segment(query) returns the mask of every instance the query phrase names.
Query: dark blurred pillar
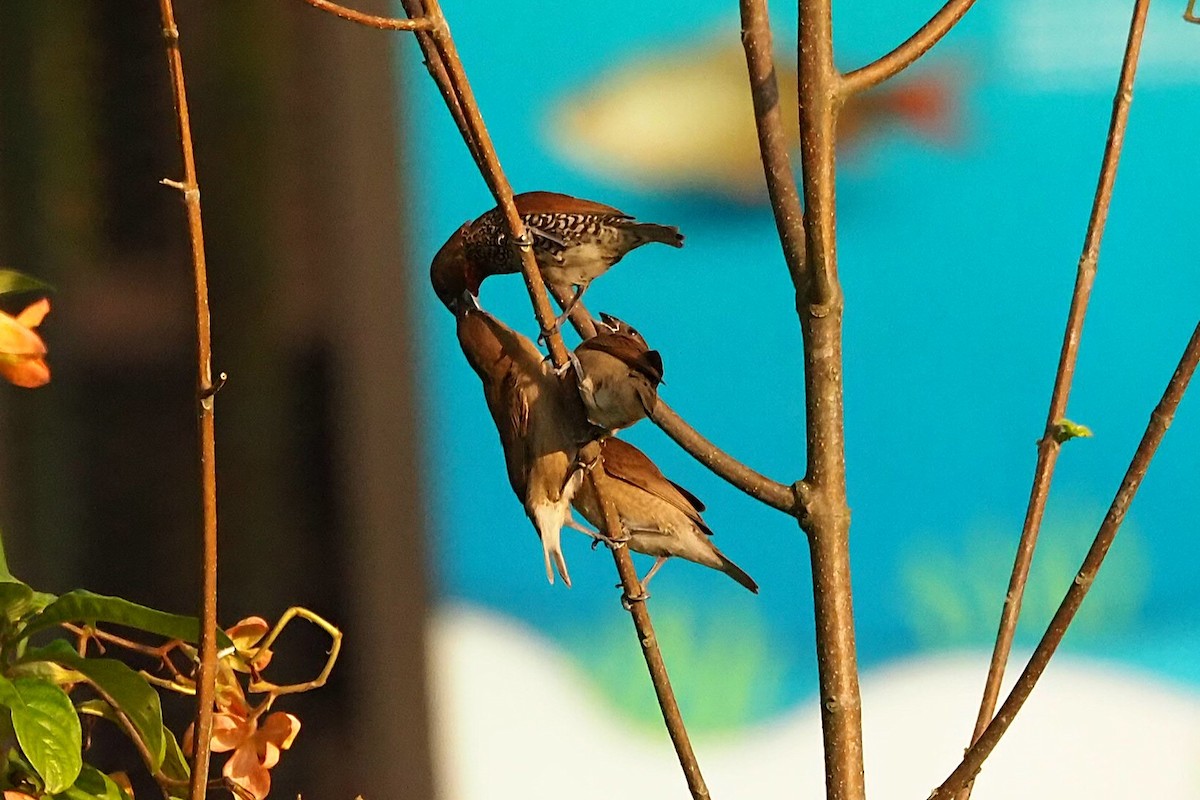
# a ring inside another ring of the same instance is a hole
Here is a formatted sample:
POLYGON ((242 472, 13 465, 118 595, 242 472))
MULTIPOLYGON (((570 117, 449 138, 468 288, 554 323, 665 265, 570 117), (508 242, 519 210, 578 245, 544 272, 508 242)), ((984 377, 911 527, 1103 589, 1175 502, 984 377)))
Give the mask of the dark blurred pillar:
MULTIPOLYGON (((214 332, 214 368, 231 376, 217 403, 217 451, 221 545, 221 619, 229 624, 248 612, 276 615, 291 603, 306 604, 344 628, 347 644, 329 686, 290 704, 306 727, 276 772, 275 795, 312 797, 433 798, 424 679, 427 587, 422 490, 422 416, 413 381, 418 359, 407 334, 413 327, 397 154, 398 95, 392 77, 393 47, 413 45, 403 36, 358 28, 293 0, 177 1, 204 205, 214 332)), ((118 0, 21 0, 0 4, 0 262, 49 279, 60 288, 47 330, 55 382, 44 391, 0 394, 0 519, 15 571, 48 591, 84 586, 180 611, 195 609, 198 530, 190 282, 179 199, 156 181, 180 173, 156 5, 118 0)), ((301 672, 320 662, 323 640, 302 628, 288 649, 301 672)), ((385 2, 362 2, 363 9, 387 14, 385 2)))
MULTIPOLYGON (((335 337, 339 472, 345 492, 349 579, 355 589, 348 594, 359 636, 354 699, 362 735, 353 744, 358 762, 372 771, 367 798, 429 798, 435 796, 431 773, 425 674, 429 557, 424 543, 423 416, 414 382, 422 361, 415 347, 415 313, 405 219, 400 212, 399 112, 392 72, 395 47, 415 47, 410 34, 391 34, 370 30, 315 12, 302 15, 298 39, 307 44, 308 127, 305 138, 314 172, 313 213, 307 224, 324 228, 324 246, 314 254, 318 271, 324 274, 332 303, 326 321, 335 337)), ((355 8, 385 15, 392 9, 388 2, 359 2, 355 8)))

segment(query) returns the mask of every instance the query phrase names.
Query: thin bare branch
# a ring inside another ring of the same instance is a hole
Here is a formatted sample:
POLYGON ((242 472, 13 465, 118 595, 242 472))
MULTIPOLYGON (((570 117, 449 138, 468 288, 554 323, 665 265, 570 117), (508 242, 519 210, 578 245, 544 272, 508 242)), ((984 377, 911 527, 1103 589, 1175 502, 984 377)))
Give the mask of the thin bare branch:
POLYGON ((1186 21, 1194 23, 1200 23, 1200 16, 1196 16, 1195 9, 1197 0, 1189 0, 1183 16, 1186 21))
MULTIPOLYGON (((793 488, 764 476, 723 451, 701 434, 660 398, 655 409, 650 415, 650 419, 682 448, 715 474, 736 488, 770 506, 793 516, 798 514, 797 498, 793 488)), ((576 302, 569 319, 582 339, 592 338, 596 333, 593 317, 582 302, 576 302)), ((561 307, 566 308, 574 294, 568 287, 550 287, 550 292, 561 307)))
POLYGON ((798 53, 800 150, 805 210, 806 268, 798 285, 796 306, 803 337, 806 419, 807 469, 805 478, 795 489, 804 503, 798 518, 810 544, 827 800, 862 800, 865 796, 861 718, 849 554, 849 510, 846 488, 842 363, 842 327, 843 297, 837 274, 835 165, 837 90, 841 78, 834 65, 830 0, 800 0, 798 53))
POLYGON ((660 398, 649 418, 665 433, 695 459, 731 485, 750 496, 774 508, 790 515, 797 515, 797 499, 792 487, 775 481, 757 472, 723 451, 701 434, 660 398))
POLYGON ((215 389, 212 381, 210 317, 200 199, 178 31, 171 0, 159 0, 161 21, 177 119, 184 173, 183 180, 170 183, 181 191, 186 211, 194 277, 197 345, 197 407, 199 422, 202 514, 203 518, 200 632, 200 658, 195 725, 197 744, 193 761, 189 797, 193 800, 204 800, 207 789, 216 669, 217 595, 217 530, 214 417, 215 389))
POLYGON ((888 54, 869 64, 846 74, 843 79, 841 89, 843 97, 869 89, 891 78, 915 62, 942 39, 962 18, 973 5, 976 0, 949 0, 930 20, 908 39, 888 54))
MULTIPOLYGON (((538 322, 546 336, 553 364, 561 367, 568 363, 566 346, 559 331, 553 328, 554 314, 533 254, 532 241, 515 207, 512 189, 502 169, 472 91, 448 25, 437 0, 401 0, 410 18, 427 17, 433 22, 429 33, 417 32, 418 39, 426 56, 426 63, 446 102, 483 177, 503 214, 510 233, 522 259, 522 271, 538 322)), ((652 680, 670 734, 694 798, 704 800, 709 797, 679 713, 644 601, 628 603, 637 628, 652 680)), ((614 557, 627 599, 641 596, 641 587, 627 549, 615 548, 614 557)), ((622 538, 620 526, 600 486, 594 486, 605 512, 606 532, 612 539, 622 538)))
MULTIPOLYGON (((1100 247, 1111 200, 1129 114, 1140 48, 1145 26, 1149 0, 1136 0, 1096 190, 1079 263, 1044 433, 1037 446, 1038 452, 1030 498, 1004 603, 996 639, 972 740, 978 739, 992 719, 1019 618, 1025 589, 1062 441, 1059 432, 1060 421, 1065 418, 1076 365, 1083 326, 1097 270, 1100 247)), ((967 800, 971 788, 969 784, 959 793, 958 800, 967 800)))
POLYGON ((473 154, 480 172, 502 212, 514 244, 518 249, 522 262, 522 272, 539 325, 544 332, 553 363, 561 367, 567 363, 567 351, 560 332, 552 326, 555 318, 532 250, 532 240, 515 206, 512 187, 502 169, 472 91, 447 22, 436 0, 405 0, 407 10, 412 13, 407 3, 423 5, 425 12, 435 23, 431 36, 443 69, 443 73, 463 115, 470 142, 474 142, 473 154))
POLYGON ((1024 670, 995 717, 968 751, 959 765, 939 788, 930 796, 930 800, 947 800, 972 780, 1009 727, 1036 684, 1061 641, 1094 581, 1174 415, 1200 360, 1200 324, 1197 324, 1177 367, 1153 413, 1114 499, 1076 576, 1024 670))
POLYGON ((784 256, 795 285, 804 284, 805 250, 803 212, 789 154, 789 146, 784 132, 767 0, 740 0, 742 39, 746 56, 757 131, 767 187, 784 256))
POLYGON ((372 15, 357 11, 326 0, 304 0, 309 4, 316 8, 327 12, 346 20, 370 27, 384 30, 407 31, 429 31, 432 27, 432 21, 426 17, 404 18, 395 18, 372 15))

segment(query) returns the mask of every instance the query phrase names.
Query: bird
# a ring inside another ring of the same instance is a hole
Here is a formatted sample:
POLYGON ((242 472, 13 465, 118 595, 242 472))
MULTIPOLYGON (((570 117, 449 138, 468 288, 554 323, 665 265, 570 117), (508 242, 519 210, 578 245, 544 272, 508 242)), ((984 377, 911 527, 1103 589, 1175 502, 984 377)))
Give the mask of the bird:
MULTIPOLYGON (((608 479, 603 484, 620 520, 622 537, 613 542, 625 541, 633 551, 656 557, 656 561, 641 582, 643 591, 653 576, 670 557, 677 557, 722 571, 753 593, 758 593, 758 584, 711 543, 712 532, 700 516, 706 506, 693 494, 666 478, 658 468, 642 451, 618 438, 610 437, 600 441, 600 457, 591 469, 603 469, 608 479)), ((573 496, 572 505, 597 529, 603 531, 603 515, 591 480, 584 480, 573 496)), ((608 538, 580 527, 598 540, 608 538)))
MULTIPOLYGON (((676 226, 638 222, 630 215, 611 206, 554 192, 535 191, 515 195, 514 203, 532 241, 532 249, 544 280, 553 287, 576 290, 573 297, 555 323, 555 330, 579 301, 592 281, 637 247, 654 242, 682 248, 684 238, 676 226)), ((437 252, 431 266, 431 278, 439 297, 448 306, 459 297, 454 290, 460 285, 477 297, 482 281, 490 275, 521 272, 521 256, 511 241, 502 211, 494 207, 473 221, 464 222, 437 252)))
POLYGON ((584 475, 578 463, 578 449, 592 439, 592 430, 571 377, 558 374, 532 342, 478 306, 470 292, 465 290, 459 300, 451 305, 457 319, 457 336, 463 353, 483 384, 485 399, 497 429, 504 454, 509 482, 541 539, 547 578, 553 585, 555 569, 569 588, 571 581, 561 545, 561 529, 568 520, 574 523, 570 506, 584 475))
POLYGON ((596 335, 581 342, 570 355, 578 388, 590 422, 610 435, 635 423, 653 412, 657 404, 657 388, 663 381, 663 361, 658 351, 650 349, 645 340, 636 329, 614 316, 601 312, 596 335))

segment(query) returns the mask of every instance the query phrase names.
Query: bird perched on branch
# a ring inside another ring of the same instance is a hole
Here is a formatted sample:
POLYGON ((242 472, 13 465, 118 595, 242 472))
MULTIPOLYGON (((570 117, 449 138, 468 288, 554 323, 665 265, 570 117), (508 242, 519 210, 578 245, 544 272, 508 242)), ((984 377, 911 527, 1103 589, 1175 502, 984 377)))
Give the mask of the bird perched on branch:
POLYGON ((657 388, 663 381, 663 361, 658 351, 650 349, 638 331, 620 319, 602 312, 596 335, 581 342, 571 356, 578 388, 590 422, 610 434, 627 427, 652 413, 657 404, 657 388))
POLYGON ((498 431, 511 485, 541 539, 548 581, 553 584, 555 567, 567 586, 572 585, 560 542, 561 526, 571 518, 571 502, 583 478, 577 463, 578 447, 589 440, 593 432, 585 417, 583 407, 567 376, 559 376, 532 342, 480 308, 468 292, 450 306, 456 315, 458 340, 468 361, 482 381, 486 401, 498 431))
MULTIPOLYGON (((682 248, 683 238, 676 227, 638 221, 614 207, 557 193, 538 191, 514 196, 516 208, 526 226, 536 260, 544 280, 550 285, 564 288, 577 287, 573 298, 556 323, 560 325, 594 279, 606 271, 631 251, 647 243, 656 242, 682 248)), ((460 279, 466 289, 476 296, 482 281, 490 275, 521 272, 521 257, 509 235, 501 209, 495 207, 473 221, 465 223, 452 235, 435 256, 431 269, 431 277, 441 299, 448 307, 458 295, 449 292, 452 284, 460 279)))
MULTIPOLYGON (((603 486, 614 506, 629 547, 636 552, 658 557, 642 582, 643 588, 668 558, 678 557, 722 571, 753 593, 759 592, 757 583, 710 542, 712 532, 700 516, 705 504, 689 492, 666 478, 657 467, 644 453, 622 440, 610 437, 601 441, 601 459, 593 469, 603 469, 608 478, 603 486)), ((585 480, 573 497, 573 505, 597 530, 604 531, 603 514, 590 480, 585 480)))

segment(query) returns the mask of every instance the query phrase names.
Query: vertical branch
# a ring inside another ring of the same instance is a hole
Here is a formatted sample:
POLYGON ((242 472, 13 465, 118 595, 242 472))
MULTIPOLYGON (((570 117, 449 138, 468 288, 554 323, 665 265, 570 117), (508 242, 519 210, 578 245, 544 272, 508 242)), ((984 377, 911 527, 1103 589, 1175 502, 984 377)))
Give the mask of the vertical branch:
POLYGON ((740 8, 743 46, 745 50, 759 144, 767 187, 785 260, 795 282, 800 284, 805 265, 805 250, 803 212, 790 160, 787 138, 784 132, 769 13, 766 0, 740 0, 740 8))
POLYGON ((1110 507, 1076 576, 1027 665, 995 717, 968 750, 961 763, 928 800, 947 800, 972 780, 1006 731, 1030 694, 1055 652, 1094 581, 1174 415, 1200 360, 1200 325, 1198 323, 1160 401, 1152 413, 1146 429, 1110 507))
POLYGON ((212 385, 210 319, 200 199, 178 33, 171 0, 159 0, 163 32, 178 124, 184 173, 183 181, 163 180, 164 184, 180 190, 186 210, 195 286, 197 350, 197 386, 203 527, 203 557, 201 607, 200 655, 195 726, 195 746, 189 796, 193 800, 203 800, 206 795, 209 765, 216 666, 217 538, 214 415, 214 395, 218 386, 212 385))
POLYGON ((836 106, 841 78, 833 62, 831 0, 799 0, 799 31, 798 54, 801 160, 804 198, 805 270, 796 278, 797 308, 803 336, 806 412, 807 472, 797 491, 802 504, 800 523, 809 539, 812 562, 816 632, 827 793, 828 800, 860 800, 865 796, 861 724, 861 701, 858 680, 849 555, 849 509, 846 492, 842 366, 842 326, 843 296, 837 277, 835 167, 836 106))
MULTIPOLYGON (((1056 463, 1063 441, 1060 426, 1066 415, 1084 321, 1096 275, 1101 242, 1110 205, 1129 114, 1139 54, 1150 0, 1136 0, 1111 118, 1097 186, 1080 258, 1044 433, 1037 446, 1038 452, 1032 489, 1002 612, 984 691, 971 742, 978 739, 991 722, 1015 634, 1033 556, 1045 510, 1056 463)), ((959 793, 959 800, 965 800, 970 794, 970 784, 959 793)))

